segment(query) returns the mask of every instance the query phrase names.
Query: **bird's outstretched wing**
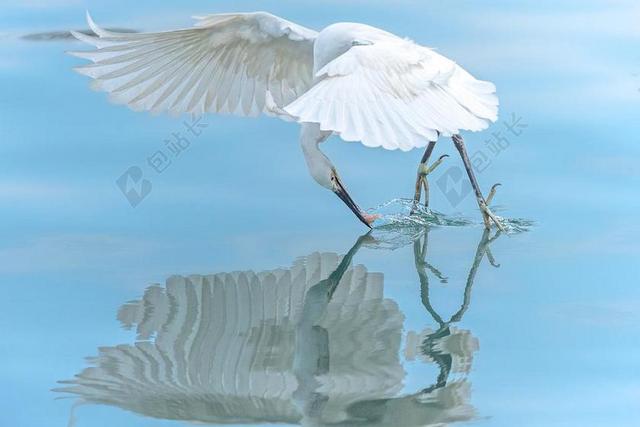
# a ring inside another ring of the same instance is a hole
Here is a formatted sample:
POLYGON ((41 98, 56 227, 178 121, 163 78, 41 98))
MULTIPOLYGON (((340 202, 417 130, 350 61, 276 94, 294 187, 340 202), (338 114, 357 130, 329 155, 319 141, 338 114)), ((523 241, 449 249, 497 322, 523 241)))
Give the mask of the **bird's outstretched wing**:
POLYGON ((284 109, 301 122, 319 123, 322 130, 336 131, 345 141, 360 141, 366 146, 406 150, 427 145, 428 140, 435 141, 438 135, 450 136, 462 130, 480 131, 497 119, 498 101, 493 83, 477 80, 454 62, 429 49, 387 33, 376 33, 372 44, 358 44, 317 71, 316 82, 312 88, 284 109))
POLYGON ((99 28, 87 14, 88 23, 98 37, 73 32, 75 37, 98 48, 92 51, 69 52, 74 55, 91 60, 93 64, 77 67, 77 71, 94 79, 93 88, 110 93, 115 102, 125 104, 136 110, 167 111, 177 114, 185 112, 195 113, 216 112, 244 115, 256 115, 263 112, 283 116, 282 108, 306 91, 311 85, 313 71, 313 42, 317 36, 316 32, 264 12, 251 13, 221 14, 199 17, 194 28, 154 33, 118 33, 99 28))

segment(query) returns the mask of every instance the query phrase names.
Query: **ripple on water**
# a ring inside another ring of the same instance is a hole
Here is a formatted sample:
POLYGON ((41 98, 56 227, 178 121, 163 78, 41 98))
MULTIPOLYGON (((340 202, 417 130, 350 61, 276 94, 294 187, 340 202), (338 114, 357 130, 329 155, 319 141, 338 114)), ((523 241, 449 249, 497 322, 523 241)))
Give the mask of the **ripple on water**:
MULTIPOLYGON (((427 208, 423 204, 419 204, 412 215, 413 200, 398 198, 386 202, 375 208, 371 209, 368 213, 381 215, 376 222, 375 230, 387 232, 399 232, 406 235, 421 235, 421 230, 427 227, 458 227, 483 226, 479 213, 477 219, 472 219, 459 214, 446 214, 427 208)), ((504 227, 507 234, 514 234, 529 231, 534 225, 533 221, 522 218, 506 218, 496 214, 505 209, 500 207, 491 208, 504 227)))

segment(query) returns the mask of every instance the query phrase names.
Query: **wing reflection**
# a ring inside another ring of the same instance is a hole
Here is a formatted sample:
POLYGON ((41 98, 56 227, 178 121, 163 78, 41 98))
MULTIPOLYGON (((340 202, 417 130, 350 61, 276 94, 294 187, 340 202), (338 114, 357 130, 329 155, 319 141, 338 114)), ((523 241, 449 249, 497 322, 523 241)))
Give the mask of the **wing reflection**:
POLYGON ((164 286, 149 286, 141 300, 127 303, 118 311, 118 318, 124 326, 136 328, 138 338, 135 344, 100 348, 98 357, 89 360, 92 364, 58 390, 74 394, 83 402, 112 405, 151 417, 209 423, 283 423, 307 425, 364 425, 417 426, 440 425, 474 418, 474 409, 469 403, 469 385, 463 380, 447 382, 450 371, 468 372, 478 341, 467 331, 460 331, 450 325, 460 319, 469 303, 469 295, 474 274, 470 274, 462 308, 446 323, 429 304, 425 256, 427 234, 423 242, 417 241, 416 262, 425 306, 439 326, 436 331, 410 332, 406 338, 406 356, 437 364, 441 371, 435 384, 414 394, 397 397, 403 386, 405 373, 399 357, 404 317, 395 301, 383 297, 383 275, 371 273, 362 265, 352 266, 353 256, 371 237, 362 235, 344 257, 331 253, 315 253, 297 260, 291 268, 257 273, 249 271, 200 276, 172 276, 164 286))

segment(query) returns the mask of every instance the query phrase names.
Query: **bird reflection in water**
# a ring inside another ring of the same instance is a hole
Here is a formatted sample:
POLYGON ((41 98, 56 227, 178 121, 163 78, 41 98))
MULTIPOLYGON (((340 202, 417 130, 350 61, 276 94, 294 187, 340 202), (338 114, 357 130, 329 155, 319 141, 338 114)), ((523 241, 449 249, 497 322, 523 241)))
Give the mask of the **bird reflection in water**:
POLYGON ((154 285, 147 288, 142 300, 125 303, 118 312, 118 318, 125 327, 136 327, 137 343, 100 348, 98 357, 89 360, 92 364, 56 390, 73 394, 78 398, 76 405, 91 403, 111 405, 150 417, 214 424, 239 424, 282 423, 306 425, 438 426, 473 419, 476 413, 469 402, 469 386, 465 379, 448 381, 450 371, 468 373, 478 341, 469 332, 456 329, 452 324, 460 320, 469 305, 471 289, 478 266, 486 253, 494 264, 488 246, 494 239, 485 231, 480 242, 467 280, 462 307, 446 322, 430 304, 427 269, 444 281, 443 276, 426 262, 428 233, 427 229, 414 243, 414 255, 421 287, 422 303, 438 325, 437 331, 409 332, 406 338, 405 358, 435 363, 441 370, 434 384, 413 394, 401 395, 405 374, 400 357, 404 316, 396 302, 383 296, 383 275, 371 273, 362 265, 351 266, 353 257, 362 246, 376 244, 370 235, 361 236, 344 257, 331 253, 315 253, 297 260, 291 268, 255 273, 251 271, 169 278, 165 286, 154 285))

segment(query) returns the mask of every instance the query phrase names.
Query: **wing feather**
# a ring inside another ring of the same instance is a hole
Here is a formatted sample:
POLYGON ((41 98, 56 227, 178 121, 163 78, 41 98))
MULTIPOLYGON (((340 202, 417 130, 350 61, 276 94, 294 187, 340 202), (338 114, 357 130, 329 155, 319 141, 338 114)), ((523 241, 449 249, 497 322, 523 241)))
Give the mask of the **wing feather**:
POLYGON ((92 51, 68 52, 73 55, 94 62, 75 69, 94 80, 92 88, 110 93, 115 102, 125 104, 136 110, 168 111, 177 114, 182 113, 227 112, 242 115, 255 115, 261 113, 286 116, 282 108, 305 92, 311 85, 313 77, 313 43, 318 33, 265 12, 222 14, 200 17, 194 28, 152 33, 119 33, 102 29, 87 15, 88 24, 96 36, 73 32, 76 38, 97 48, 92 51))
POLYGON ((319 123, 322 130, 335 132, 348 141, 360 141, 366 146, 405 150, 426 145, 428 141, 435 141, 439 135, 450 136, 465 130, 477 131, 484 129, 497 118, 498 99, 495 95, 495 86, 491 83, 477 80, 454 62, 429 49, 387 33, 377 31, 373 43, 354 45, 346 52, 326 64, 315 73, 315 83, 306 93, 285 107, 285 111, 301 122, 319 123))

